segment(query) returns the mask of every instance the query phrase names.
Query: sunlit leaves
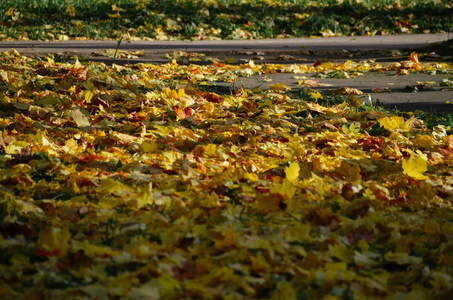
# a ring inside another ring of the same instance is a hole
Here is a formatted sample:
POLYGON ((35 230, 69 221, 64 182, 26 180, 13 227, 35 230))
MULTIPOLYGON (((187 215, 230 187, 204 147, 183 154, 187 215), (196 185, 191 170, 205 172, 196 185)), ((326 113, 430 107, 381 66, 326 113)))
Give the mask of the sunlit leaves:
MULTIPOLYGON (((380 296, 397 297, 406 289, 418 290, 421 298, 429 298, 440 289, 449 290, 451 263, 449 241, 453 228, 446 220, 452 218, 451 164, 453 157, 453 139, 447 126, 439 125, 426 128, 424 123, 410 114, 390 114, 371 105, 362 105, 357 95, 336 95, 337 103, 325 105, 333 97, 308 88, 292 94, 285 85, 275 83, 271 90, 238 88, 226 94, 209 90, 195 80, 235 80, 234 71, 271 72, 323 72, 329 69, 359 69, 360 63, 321 63, 317 66, 258 65, 252 62, 239 66, 216 63, 200 66, 171 63, 161 65, 109 66, 96 63, 59 63, 50 58, 46 61, 32 60, 13 52, 1 56, 0 76, 4 91, 1 95, 0 175, 0 240, 3 248, 0 257, 0 278, 9 288, 0 287, 9 298, 78 297, 135 299, 139 297, 174 298, 221 298, 227 295, 240 299, 275 297, 332 298, 380 296)), ((362 71, 374 66, 363 66, 362 71)))

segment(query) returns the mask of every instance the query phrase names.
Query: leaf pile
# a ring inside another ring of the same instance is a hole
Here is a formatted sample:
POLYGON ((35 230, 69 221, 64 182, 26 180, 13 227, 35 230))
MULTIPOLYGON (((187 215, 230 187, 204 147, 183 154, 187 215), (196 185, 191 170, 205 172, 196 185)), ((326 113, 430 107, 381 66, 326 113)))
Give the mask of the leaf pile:
POLYGON ((209 39, 243 39, 318 36, 365 35, 440 32, 449 32, 453 26, 452 2, 447 0, 439 1, 428 0, 418 1, 403 0, 397 1, 353 0, 293 0, 289 1, 261 0, 256 1, 242 0, 168 0, 154 1, 132 0, 73 0, 57 1, 35 0, 0 1, 0 40, 56 40, 79 39, 117 39, 124 37, 131 39, 150 39, 163 40, 186 39, 194 40, 209 39))
MULTIPOLYGON (((238 75, 259 72, 293 71, 297 66, 248 64, 240 66, 223 65, 215 62, 209 66, 179 65, 175 61, 164 65, 107 66, 99 63, 58 63, 27 58, 14 51, 0 55, 0 154, 1 177, 0 182, 0 292, 5 299, 38 298, 139 299, 229 299, 252 298, 290 299, 391 299, 404 297, 425 299, 453 289, 453 206, 453 138, 448 127, 439 124, 429 131, 418 118, 394 115, 360 103, 355 95, 341 96, 345 101, 332 106, 319 105, 322 94, 307 90, 300 98, 290 94, 283 84, 275 84, 266 92, 240 89, 227 96, 199 89, 197 82, 204 80, 233 81, 238 75)), ((419 69, 414 61, 409 69, 419 69)))

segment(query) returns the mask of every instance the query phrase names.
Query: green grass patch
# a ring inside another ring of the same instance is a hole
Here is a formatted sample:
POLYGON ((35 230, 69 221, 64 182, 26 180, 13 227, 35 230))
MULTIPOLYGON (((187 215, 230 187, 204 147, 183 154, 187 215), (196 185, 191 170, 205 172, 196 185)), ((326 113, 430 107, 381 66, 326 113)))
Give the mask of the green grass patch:
POLYGON ((400 1, 400 6, 393 1, 341 1, 325 0, 309 1, 303 0, 281 1, 261 1, 230 0, 218 1, 174 0, 152 1, 130 0, 90 0, 86 1, 74 0, 20 0, 15 2, 6 1, 0 2, 0 40, 20 39, 41 40, 83 39, 117 39, 125 34, 128 38, 147 39, 236 39, 343 35, 368 35, 449 31, 453 26, 453 14, 452 1, 400 1))

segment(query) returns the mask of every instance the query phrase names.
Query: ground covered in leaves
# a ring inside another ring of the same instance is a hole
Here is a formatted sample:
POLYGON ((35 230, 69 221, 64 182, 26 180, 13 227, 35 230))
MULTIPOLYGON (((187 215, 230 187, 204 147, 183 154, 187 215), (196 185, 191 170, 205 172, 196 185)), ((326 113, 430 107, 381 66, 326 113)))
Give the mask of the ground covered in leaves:
POLYGON ((159 299, 238 299, 242 298, 309 299, 427 299, 439 294, 448 294, 453 289, 453 189, 453 136, 449 127, 442 125, 425 126, 424 122, 410 114, 393 114, 368 104, 353 90, 345 88, 334 97, 337 104, 329 106, 327 97, 307 87, 295 95, 282 84, 274 83, 269 91, 237 89, 230 94, 220 95, 203 89, 203 81, 234 81, 237 77, 277 72, 310 73, 344 72, 352 76, 355 72, 389 70, 396 72, 451 71, 451 64, 421 65, 413 52, 409 60, 390 66, 363 63, 299 65, 258 65, 253 62, 236 66, 213 62, 211 66, 179 65, 176 61, 163 65, 106 66, 100 63, 55 63, 52 58, 44 60, 26 58, 13 50, 0 56, 0 169, 0 292, 5 299, 159 299))
POLYGON ((223 0, 219 1, 205 0, 168 0, 154 1, 132 0, 54 0, 17 0, 0 2, 0 40, 118 39, 124 37, 131 39, 153 39, 162 40, 185 39, 197 40, 204 39, 234 39, 299 37, 310 36, 378 35, 409 33, 449 32, 453 26, 453 3, 449 0, 423 0, 419 1, 403 0, 396 1, 358 0, 257 0, 223 0))

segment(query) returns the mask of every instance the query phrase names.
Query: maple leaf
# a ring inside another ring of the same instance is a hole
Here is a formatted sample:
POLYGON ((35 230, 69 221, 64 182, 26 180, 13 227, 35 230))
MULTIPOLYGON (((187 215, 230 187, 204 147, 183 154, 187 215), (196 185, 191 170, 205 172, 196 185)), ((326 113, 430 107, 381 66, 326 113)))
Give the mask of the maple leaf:
POLYGON ((122 195, 131 193, 131 191, 130 187, 120 182, 110 178, 103 179, 100 183, 99 191, 102 193, 106 193, 113 194, 122 195))
POLYGON ((427 160, 425 155, 423 155, 420 151, 416 157, 414 153, 411 153, 411 156, 407 159, 403 159, 402 163, 403 169, 403 173, 415 179, 420 180, 424 180, 430 178, 422 174, 427 171, 427 160))
POLYGON ((286 178, 289 180, 287 181, 293 182, 297 180, 299 176, 300 167, 298 163, 296 162, 291 162, 290 165, 285 168, 285 170, 286 178))
POLYGON ((316 92, 317 93, 313 92, 309 94, 316 100, 314 101, 318 101, 318 99, 323 99, 323 96, 320 94, 322 93, 316 92))
POLYGON ((153 141, 149 140, 147 141, 143 141, 140 146, 140 149, 145 153, 150 153, 155 151, 157 147, 157 146, 153 141))
POLYGON ((358 163, 351 163, 344 160, 341 162, 341 166, 337 169, 337 172, 344 176, 347 180, 354 182, 354 181, 361 180, 362 178, 360 174, 361 169, 358 163))
POLYGON ((410 67, 415 70, 421 70, 422 68, 418 58, 418 54, 416 52, 412 52, 410 55, 409 60, 414 64, 410 67))
POLYGON ((91 125, 89 121, 86 116, 83 115, 79 108, 78 109, 77 107, 67 111, 66 112, 74 121, 77 125, 79 127, 84 127, 89 126, 91 125))
POLYGON ((71 236, 70 231, 69 233, 69 228, 65 227, 61 228, 53 227, 46 227, 41 229, 39 235, 40 240, 44 248, 52 252, 57 252, 59 256, 63 256, 67 253, 69 245, 68 243, 71 236))
MULTIPOLYGON (((297 190, 296 188, 292 186, 292 182, 289 179, 285 178, 281 184, 276 184, 275 187, 274 185, 270 191, 272 193, 278 194, 286 198, 287 198, 291 199, 295 194, 297 190)), ((291 173, 292 176, 294 176, 294 173, 291 173)))
POLYGON ((387 116, 383 118, 380 118, 379 121, 380 125, 386 129, 395 130, 401 129, 406 130, 411 128, 411 120, 405 121, 403 117, 397 116, 393 116, 389 117, 387 116))

